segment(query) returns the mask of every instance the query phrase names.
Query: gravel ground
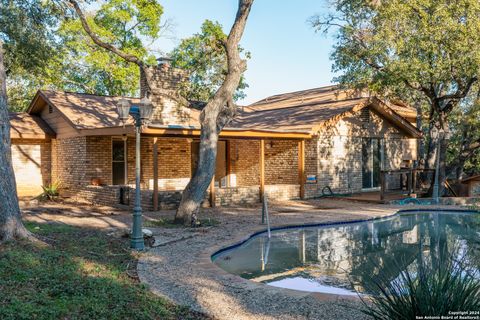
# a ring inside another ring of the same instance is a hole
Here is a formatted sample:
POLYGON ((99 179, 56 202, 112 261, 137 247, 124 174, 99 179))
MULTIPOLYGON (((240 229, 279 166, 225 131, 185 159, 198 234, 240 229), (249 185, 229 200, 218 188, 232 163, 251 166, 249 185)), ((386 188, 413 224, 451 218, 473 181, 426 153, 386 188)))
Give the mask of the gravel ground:
MULTIPOLYGON (((326 294, 308 293, 285 289, 277 288, 254 282, 227 273, 212 263, 209 257, 217 250, 240 241, 256 231, 262 230, 266 227, 260 225, 260 207, 236 208, 205 209, 201 218, 210 217, 220 221, 219 225, 214 227, 193 229, 168 229, 160 228, 152 229, 162 245, 151 249, 139 260, 138 271, 141 281, 149 285, 154 292, 179 304, 188 306, 195 310, 203 312, 217 319, 325 319, 367 319, 358 309, 361 305, 358 299, 326 294), (164 240, 174 239, 170 242, 164 240)), ((344 200, 325 200, 293 201, 271 205, 270 209, 272 226, 365 219, 394 214, 400 207, 396 206, 369 204, 344 200)), ((174 212, 160 214, 171 216, 174 212)))

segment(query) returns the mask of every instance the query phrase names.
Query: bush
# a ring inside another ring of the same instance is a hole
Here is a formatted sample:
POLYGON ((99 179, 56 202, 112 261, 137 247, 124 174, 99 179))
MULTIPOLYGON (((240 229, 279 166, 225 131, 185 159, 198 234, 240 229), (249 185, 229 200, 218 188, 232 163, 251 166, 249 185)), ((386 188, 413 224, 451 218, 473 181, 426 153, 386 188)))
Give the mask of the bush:
POLYGON ((364 303, 362 312, 377 320, 392 319, 405 320, 416 319, 417 317, 449 315, 449 312, 460 311, 480 311, 480 282, 478 273, 475 269, 467 267, 465 256, 458 261, 459 251, 454 250, 447 262, 436 267, 422 263, 417 267, 406 271, 398 268, 399 277, 393 281, 381 278, 381 276, 371 280, 369 292, 379 292, 378 296, 373 294, 370 298, 360 297, 364 303))
POLYGON ((42 186, 43 192, 38 197, 39 200, 46 201, 54 201, 58 198, 59 194, 59 191, 61 187, 61 182, 57 181, 56 181, 46 186, 42 186))

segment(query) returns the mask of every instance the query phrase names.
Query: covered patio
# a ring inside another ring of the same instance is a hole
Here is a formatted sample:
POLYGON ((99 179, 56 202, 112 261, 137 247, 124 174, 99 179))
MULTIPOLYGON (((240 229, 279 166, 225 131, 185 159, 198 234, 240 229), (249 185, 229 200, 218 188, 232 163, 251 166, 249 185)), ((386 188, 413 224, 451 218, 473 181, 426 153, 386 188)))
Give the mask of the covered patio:
MULTIPOLYGON (((304 132, 285 132, 245 130, 224 130, 220 134, 217 150, 216 170, 208 191, 207 199, 210 206, 215 206, 258 203, 266 193, 278 200, 305 198, 305 189, 306 175, 305 170, 306 148, 306 140, 311 138, 311 134, 304 132)), ((151 183, 148 183, 148 190, 152 190, 152 209, 157 210, 161 207, 162 193, 174 190, 181 191, 189 180, 195 169, 197 164, 200 130, 194 129, 190 130, 165 128, 151 126, 143 130, 142 135, 152 143, 152 154, 151 159, 147 158, 144 164, 148 167, 151 160, 152 170, 151 183), (166 141, 171 141, 175 139, 181 143, 187 142, 190 146, 190 155, 186 154, 185 159, 179 160, 183 162, 190 160, 190 175, 184 179, 181 185, 173 185, 165 177, 165 172, 163 168, 162 153, 166 141)))

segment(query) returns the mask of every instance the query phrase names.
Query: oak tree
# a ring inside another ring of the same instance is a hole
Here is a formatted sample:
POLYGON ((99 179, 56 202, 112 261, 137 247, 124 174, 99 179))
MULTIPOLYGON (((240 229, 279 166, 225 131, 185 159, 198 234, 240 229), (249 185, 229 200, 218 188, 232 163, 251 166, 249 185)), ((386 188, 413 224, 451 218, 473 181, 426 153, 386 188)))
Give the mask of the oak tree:
MULTIPOLYGON (((448 133, 450 115, 470 92, 473 85, 477 82, 480 68, 480 2, 473 0, 450 1, 446 0, 387 0, 383 1, 361 0, 333 0, 335 13, 324 17, 318 15, 311 18, 312 26, 318 30, 327 31, 336 28, 336 43, 332 56, 334 62, 333 70, 341 73, 337 80, 346 85, 369 89, 387 96, 401 92, 407 100, 413 96, 420 97, 428 107, 422 116, 426 121, 427 145, 425 157, 428 165, 433 169, 435 161, 436 139, 431 139, 431 131, 435 127, 448 133)), ((441 145, 440 164, 440 178, 442 182, 445 178, 447 139, 444 133, 438 140, 441 145)))

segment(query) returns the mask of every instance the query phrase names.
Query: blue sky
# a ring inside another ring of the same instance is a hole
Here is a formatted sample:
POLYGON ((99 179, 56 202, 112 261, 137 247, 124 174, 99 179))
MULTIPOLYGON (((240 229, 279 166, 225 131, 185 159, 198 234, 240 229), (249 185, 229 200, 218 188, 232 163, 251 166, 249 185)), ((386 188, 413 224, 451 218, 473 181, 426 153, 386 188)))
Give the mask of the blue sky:
MULTIPOLYGON (((331 35, 327 37, 320 33, 315 33, 307 22, 308 18, 317 13, 325 13, 328 9, 327 5, 328 1, 316 0, 256 0, 253 6, 241 44, 245 49, 251 52, 252 56, 248 63, 246 78, 250 88, 246 89, 247 98, 239 103, 248 104, 274 94, 306 89, 327 85, 332 83, 334 75, 331 71, 331 62, 329 57, 332 50, 333 40, 331 35)), ((160 2, 164 7, 164 17, 172 20, 174 24, 173 33, 174 38, 162 38, 155 45, 164 52, 170 51, 181 39, 198 32, 203 21, 207 19, 218 21, 223 25, 225 32, 228 32, 236 14, 238 0, 164 0, 160 2)))

